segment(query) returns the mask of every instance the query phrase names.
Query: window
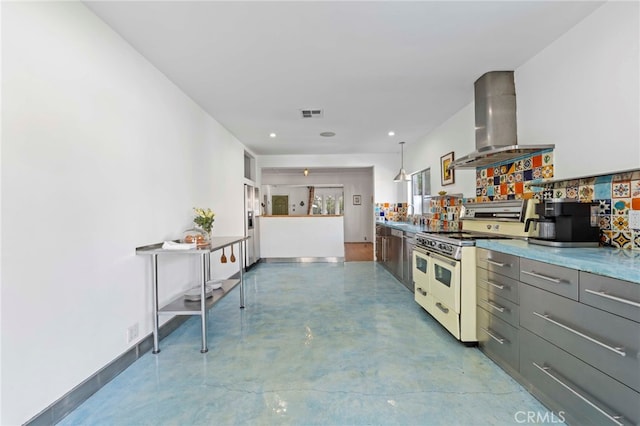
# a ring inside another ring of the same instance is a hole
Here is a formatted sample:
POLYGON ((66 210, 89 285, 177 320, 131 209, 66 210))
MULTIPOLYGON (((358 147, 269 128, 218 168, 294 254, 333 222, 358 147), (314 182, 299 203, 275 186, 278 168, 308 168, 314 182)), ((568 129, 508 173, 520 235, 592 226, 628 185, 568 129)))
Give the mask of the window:
POLYGON ((336 202, 335 197, 332 195, 327 195, 326 198, 326 211, 327 212, 323 211, 323 214, 334 214, 335 210, 336 202))
POLYGON ((412 174, 411 185, 411 192, 412 196, 411 203, 413 206, 413 214, 420 215, 426 212, 428 207, 423 205, 424 197, 431 195, 430 180, 430 169, 428 168, 419 172, 412 174))
POLYGON ((342 187, 315 187, 314 201, 312 207, 312 214, 331 215, 335 214, 340 215, 344 214, 344 196, 342 187))
POLYGON ((322 210, 323 202, 323 197, 320 195, 315 195, 314 197, 314 201, 312 207, 312 213, 316 215, 321 214, 322 210))

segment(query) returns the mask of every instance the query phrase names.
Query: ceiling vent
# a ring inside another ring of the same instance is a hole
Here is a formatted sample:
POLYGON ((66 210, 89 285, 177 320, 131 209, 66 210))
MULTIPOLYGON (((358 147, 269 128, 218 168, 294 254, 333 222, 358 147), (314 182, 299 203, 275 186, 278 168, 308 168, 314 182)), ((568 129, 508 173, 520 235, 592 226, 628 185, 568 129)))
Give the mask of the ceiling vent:
POLYGON ((323 116, 323 110, 321 109, 302 109, 300 110, 301 114, 301 118, 322 118, 323 116))

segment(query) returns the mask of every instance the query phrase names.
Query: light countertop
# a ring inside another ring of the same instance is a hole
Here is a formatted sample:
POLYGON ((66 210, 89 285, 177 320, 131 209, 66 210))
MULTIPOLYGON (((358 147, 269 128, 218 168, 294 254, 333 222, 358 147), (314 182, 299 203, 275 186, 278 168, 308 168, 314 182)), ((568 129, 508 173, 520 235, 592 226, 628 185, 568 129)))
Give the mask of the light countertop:
POLYGON ((592 273, 629 281, 640 284, 640 251, 627 249, 619 249, 608 247, 578 248, 557 248, 531 244, 523 240, 481 240, 476 240, 476 247, 483 248, 557 265, 592 273))
POLYGON ((426 232, 427 229, 425 225, 414 225, 411 223, 405 222, 389 221, 383 222, 385 221, 376 221, 376 225, 381 225, 386 226, 390 228, 400 230, 409 233, 426 232))
POLYGON ((256 217, 271 218, 317 218, 338 217, 343 217, 343 215, 327 214, 317 214, 313 215, 261 215, 256 217))

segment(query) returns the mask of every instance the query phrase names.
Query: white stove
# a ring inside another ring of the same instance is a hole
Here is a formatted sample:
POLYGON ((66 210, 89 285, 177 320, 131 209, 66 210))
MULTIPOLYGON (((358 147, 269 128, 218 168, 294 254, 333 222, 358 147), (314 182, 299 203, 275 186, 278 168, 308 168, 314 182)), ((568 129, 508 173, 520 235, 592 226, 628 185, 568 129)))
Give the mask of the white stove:
POLYGON ((444 232, 442 233, 417 233, 415 238, 417 246, 443 255, 458 260, 461 258, 462 252, 462 247, 474 246, 477 237, 469 233, 455 232, 444 232))
POLYGON ((476 330, 476 261, 475 245, 477 239, 496 239, 528 236, 524 229, 526 219, 534 216, 534 207, 536 200, 512 200, 489 203, 474 203, 463 206, 462 225, 463 232, 417 233, 413 257, 414 297, 418 303, 459 340, 466 344, 473 344, 477 343, 476 330))

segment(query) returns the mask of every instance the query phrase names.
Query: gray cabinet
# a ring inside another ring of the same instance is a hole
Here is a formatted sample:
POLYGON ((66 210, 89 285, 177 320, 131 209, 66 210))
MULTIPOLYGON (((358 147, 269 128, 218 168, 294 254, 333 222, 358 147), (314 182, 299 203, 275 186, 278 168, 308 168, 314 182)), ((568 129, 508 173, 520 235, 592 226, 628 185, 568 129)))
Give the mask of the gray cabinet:
POLYGON ((519 258, 515 256, 480 248, 476 250, 476 284, 477 326, 476 333, 480 349, 495 362, 510 373, 518 372, 519 366, 519 317, 518 294, 519 258))
POLYGON ((579 298, 581 302, 586 304, 612 313, 640 323, 640 285, 625 281, 584 272, 580 272, 580 291, 579 298))
POLYGON ((387 248, 386 246, 387 242, 387 238, 390 233, 390 228, 380 224, 376 224, 376 237, 375 244, 376 260, 379 262, 384 263, 386 255, 387 248))
MULTIPOLYGON (((519 294, 518 296, 519 281, 515 279, 490 271, 478 265, 476 272, 476 276, 477 286, 484 288, 491 294, 511 301, 517 304, 519 303, 519 294)), ((476 249, 480 251, 485 249, 476 249)))
POLYGON ((521 327, 525 328, 619 381, 640 392, 640 324, 613 314, 531 286, 523 284, 520 290, 521 298, 521 327))
POLYGON ((493 315, 478 305, 477 314, 477 333, 478 345, 483 352, 497 364, 510 373, 517 372, 519 368, 519 329, 513 326, 493 315))
POLYGON ((637 318, 636 303, 640 285, 586 273, 563 267, 521 258, 520 312, 521 340, 520 374, 534 394, 554 410, 562 410, 571 424, 639 424, 640 418, 640 323, 631 319, 637 318))
POLYGON ((403 247, 404 243, 403 236, 403 232, 395 229, 391 229, 388 239, 388 251, 385 265, 390 272, 399 280, 402 281, 403 273, 403 247))
POLYGON ((519 307, 517 303, 504 298, 497 295, 489 289, 485 288, 478 284, 477 289, 477 305, 494 316, 506 322, 514 327, 519 327, 519 307))
POLYGON ((557 415, 570 424, 640 424, 640 284, 624 281, 478 247, 476 280, 478 315, 478 337, 480 349, 515 378, 557 415))
POLYGON ((523 328, 521 332, 521 373, 526 379, 533 394, 558 415, 560 412, 568 424, 583 425, 636 424, 640 421, 640 395, 604 373, 576 357, 523 328))
POLYGON ((376 260, 379 262, 401 282, 403 278, 403 232, 395 229, 390 228, 381 224, 376 224, 376 260))
POLYGON ((520 266, 520 281, 556 294, 570 298, 574 300, 578 300, 578 279, 579 273, 577 270, 528 259, 521 259, 520 266))
POLYGON ((412 292, 414 292, 413 275, 413 249, 415 246, 415 234, 408 232, 404 232, 403 247, 403 266, 402 281, 405 286, 412 292))
POLYGON ((477 266, 486 270, 492 272, 511 278, 518 280, 520 277, 519 257, 507 254, 481 248, 477 248, 477 266))

